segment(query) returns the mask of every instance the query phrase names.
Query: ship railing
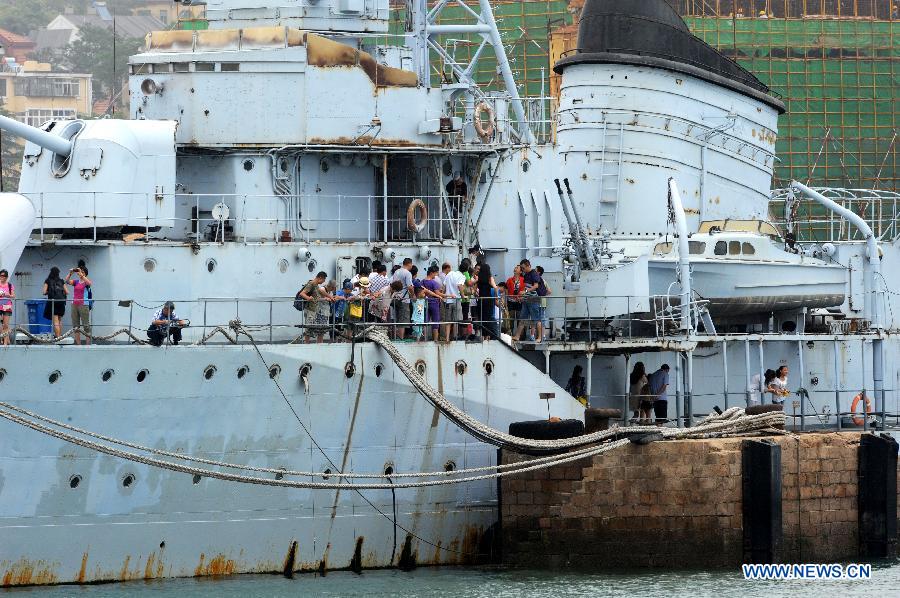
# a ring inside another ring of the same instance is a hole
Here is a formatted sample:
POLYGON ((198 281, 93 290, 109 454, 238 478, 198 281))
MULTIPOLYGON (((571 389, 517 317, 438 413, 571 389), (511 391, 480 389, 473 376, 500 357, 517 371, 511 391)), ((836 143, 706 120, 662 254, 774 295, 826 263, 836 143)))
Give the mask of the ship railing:
POLYGON ((453 241, 459 237, 462 197, 445 195, 399 195, 301 194, 295 195, 87 192, 21 193, 31 201, 37 216, 34 236, 42 243, 64 235, 96 242, 122 230, 144 236, 149 241, 157 231, 161 238, 202 242, 240 241, 245 243, 262 241, 413 242, 453 241), (89 232, 89 237, 71 234, 73 229, 89 232), (175 208, 165 209, 166 202, 171 202, 175 208), (415 208, 419 201, 425 207, 415 208))
MULTIPOLYGON (((813 202, 797 199, 791 200, 790 189, 777 189, 772 192, 770 212, 774 217, 774 221, 784 230, 790 230, 792 224, 798 242, 846 242, 863 240, 857 228, 852 226, 844 219, 837 217, 830 211, 826 211, 813 202)), ((892 241, 900 238, 900 192, 872 189, 816 188, 815 190, 847 209, 856 213, 865 218, 878 238, 883 241, 892 241)))
MULTIPOLYGON (((837 388, 801 388, 790 391, 782 402, 787 420, 786 429, 793 431, 847 431, 900 430, 900 412, 887 409, 886 405, 880 410, 875 410, 874 391, 863 393, 858 389, 847 389, 838 384, 837 388)), ((733 407, 748 407, 762 404, 769 405, 774 404, 769 395, 761 399, 757 390, 741 390, 717 392, 686 392, 673 363, 668 390, 667 415, 658 421, 651 407, 649 417, 640 413, 640 395, 635 397, 627 393, 591 393, 586 397, 589 407, 619 409, 621 416, 614 422, 623 425, 662 425, 688 427, 708 416, 716 407, 723 411, 733 407), (699 405, 713 405, 709 411, 698 409, 699 405)), ((884 387, 884 397, 895 397, 900 389, 884 387)), ((655 397, 649 396, 643 399, 652 403, 655 397)))
MULTIPOLYGON (((452 143, 457 146, 466 144, 467 138, 470 145, 505 145, 517 143, 519 135, 519 124, 512 112, 512 104, 505 94, 495 95, 491 94, 484 99, 494 111, 495 134, 489 139, 481 139, 473 132, 474 117, 466 117, 470 108, 466 103, 466 97, 461 97, 453 107, 453 115, 463 119, 464 128, 452 137, 452 143)), ((556 114, 558 107, 558 98, 546 95, 522 97, 526 120, 525 124, 531 129, 537 144, 551 143, 555 135, 556 114)), ((483 120, 488 117, 482 115, 483 120)))
MULTIPOLYGON (((440 339, 450 339, 504 335, 516 338, 523 350, 542 350, 546 348, 614 346, 624 341, 651 345, 685 338, 676 309, 662 316, 654 311, 661 305, 671 305, 675 298, 624 296, 558 296, 509 298, 505 294, 497 298, 460 300, 462 313, 468 314, 465 322, 422 322, 427 329, 439 328, 440 339)), ((311 333, 331 342, 343 342, 364 326, 379 322, 372 299, 352 298, 334 302, 322 301, 312 306, 292 295, 247 298, 209 297, 194 299, 171 298, 158 301, 96 298, 92 300, 91 321, 92 334, 104 342, 121 343, 133 342, 123 329, 142 340, 146 339, 146 329, 167 300, 175 303, 177 317, 189 320, 190 325, 182 331, 186 342, 196 342, 219 330, 232 331, 235 321, 254 333, 256 340, 271 343, 304 342, 303 336, 311 333)), ((52 341, 50 323, 43 319, 46 298, 28 298, 21 293, 14 301, 10 325, 38 336, 37 342, 52 341)), ((416 324, 399 325, 392 320, 397 308, 395 300, 389 308, 387 325, 395 332, 416 324)), ((71 330, 72 295, 66 300, 66 314, 62 319, 62 333, 71 330)), ((739 331, 731 328, 727 334, 766 334, 765 330, 748 328, 739 331)), ((93 278, 96 296, 102 292, 102 280, 95 271, 93 278)), ((222 334, 208 342, 231 342, 222 334)), ((713 335, 700 328, 693 338, 713 335)), ((17 339, 27 343, 34 340, 23 334, 17 339)), ((433 339, 430 330, 426 330, 425 339, 433 339)), ((333 282, 340 289, 340 281, 333 282)))

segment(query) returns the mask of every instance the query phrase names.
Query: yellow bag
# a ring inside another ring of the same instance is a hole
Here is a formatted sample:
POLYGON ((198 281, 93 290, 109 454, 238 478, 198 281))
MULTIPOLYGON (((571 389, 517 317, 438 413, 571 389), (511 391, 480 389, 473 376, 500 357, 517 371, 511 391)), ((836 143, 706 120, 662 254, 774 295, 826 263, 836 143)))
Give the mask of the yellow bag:
POLYGON ((363 312, 361 303, 350 303, 350 317, 354 319, 362 319, 363 312))

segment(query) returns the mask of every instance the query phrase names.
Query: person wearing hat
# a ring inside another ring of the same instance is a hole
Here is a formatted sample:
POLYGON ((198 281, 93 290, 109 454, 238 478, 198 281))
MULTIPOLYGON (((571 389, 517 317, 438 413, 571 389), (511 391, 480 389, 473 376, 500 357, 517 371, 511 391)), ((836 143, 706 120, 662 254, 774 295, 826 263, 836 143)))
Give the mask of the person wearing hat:
POLYGON ((168 337, 171 337, 172 343, 177 346, 182 339, 181 327, 188 325, 186 321, 179 319, 175 313, 175 303, 168 301, 156 312, 150 326, 147 331, 148 338, 153 346, 161 346, 168 337))

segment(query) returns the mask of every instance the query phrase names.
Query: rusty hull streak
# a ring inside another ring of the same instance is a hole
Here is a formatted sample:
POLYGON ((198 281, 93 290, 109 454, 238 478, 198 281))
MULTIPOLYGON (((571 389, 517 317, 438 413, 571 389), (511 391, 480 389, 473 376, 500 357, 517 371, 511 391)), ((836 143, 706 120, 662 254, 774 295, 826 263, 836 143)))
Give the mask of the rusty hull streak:
POLYGON ((319 138, 311 138, 308 143, 312 145, 364 146, 370 146, 379 147, 383 146, 394 147, 426 147, 443 148, 444 146, 440 143, 422 143, 411 141, 407 139, 391 139, 369 136, 365 136, 354 138, 341 136, 329 139, 319 138))
POLYGON ((194 572, 195 577, 208 576, 213 576, 230 575, 234 573, 235 563, 234 559, 228 559, 225 555, 220 553, 214 557, 207 563, 205 563, 205 554, 201 552, 199 563, 194 572))
POLYGON ((77 583, 84 583, 86 574, 86 569, 89 555, 87 551, 83 553, 81 564, 77 578, 77 583))
POLYGON ((58 577, 54 566, 44 560, 32 561, 25 559, 20 560, 8 566, 3 573, 0 586, 4 587, 30 585, 44 585, 57 583, 58 577))
POLYGON ((362 69, 376 87, 401 87, 414 88, 418 86, 418 77, 414 72, 382 65, 370 54, 312 33, 306 33, 305 38, 305 44, 307 48, 307 65, 318 67, 357 67, 362 69))

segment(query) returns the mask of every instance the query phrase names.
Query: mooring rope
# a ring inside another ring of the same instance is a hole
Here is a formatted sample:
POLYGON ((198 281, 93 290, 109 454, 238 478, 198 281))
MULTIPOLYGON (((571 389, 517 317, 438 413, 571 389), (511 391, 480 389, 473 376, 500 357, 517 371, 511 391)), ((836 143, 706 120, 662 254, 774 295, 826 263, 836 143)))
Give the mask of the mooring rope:
MULTIPOLYGON (((384 330, 373 326, 363 331, 360 336, 372 340, 387 352, 398 368, 422 396, 458 426, 479 440, 499 447, 521 452, 540 450, 547 451, 559 451, 599 443, 621 434, 647 432, 646 426, 617 427, 572 438, 556 440, 534 440, 517 437, 493 428, 477 420, 458 408, 430 385, 427 381, 403 355, 384 330)), ((697 426, 684 431, 674 428, 660 428, 659 432, 665 437, 699 437, 696 435, 739 433, 784 425, 785 417, 782 412, 747 415, 742 409, 735 407, 720 414, 712 414, 697 426)))

